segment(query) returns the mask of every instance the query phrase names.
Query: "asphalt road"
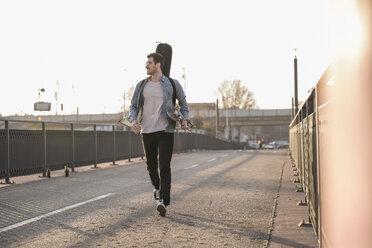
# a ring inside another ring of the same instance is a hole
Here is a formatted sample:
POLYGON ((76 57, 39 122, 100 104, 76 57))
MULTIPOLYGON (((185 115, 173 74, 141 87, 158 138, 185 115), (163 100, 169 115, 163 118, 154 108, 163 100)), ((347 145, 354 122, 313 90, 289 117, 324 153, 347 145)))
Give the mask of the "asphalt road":
POLYGON ((166 218, 158 215, 152 192, 153 188, 150 182, 144 162, 77 173, 73 173, 68 177, 58 177, 0 188, 0 247, 7 247, 266 247, 272 226, 273 210, 278 191, 286 150, 266 151, 201 151, 174 155, 172 162, 172 187, 171 204, 167 209, 166 218))

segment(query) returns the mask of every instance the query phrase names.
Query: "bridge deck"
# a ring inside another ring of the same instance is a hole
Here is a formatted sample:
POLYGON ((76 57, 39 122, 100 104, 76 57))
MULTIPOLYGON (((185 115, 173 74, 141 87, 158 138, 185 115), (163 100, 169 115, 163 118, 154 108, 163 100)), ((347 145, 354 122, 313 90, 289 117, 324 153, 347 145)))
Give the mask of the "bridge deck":
POLYGON ((78 168, 79 173, 73 173, 67 178, 63 176, 63 171, 52 171, 52 179, 42 179, 35 175, 13 178, 16 183, 9 186, 2 185, 0 197, 0 239, 3 247, 14 246, 39 247, 48 246, 69 247, 74 246, 85 247, 95 245, 110 247, 130 246, 173 247, 177 246, 200 247, 266 247, 269 243, 271 247, 318 247, 317 240, 311 227, 297 227, 298 222, 307 216, 306 207, 297 207, 296 202, 304 198, 303 193, 295 193, 287 150, 265 151, 230 151, 209 151, 175 154, 172 165, 172 202, 165 218, 158 216, 155 210, 151 192, 153 188, 149 183, 144 161, 139 159, 132 162, 119 161, 118 165, 100 164, 98 170, 90 167, 78 168))

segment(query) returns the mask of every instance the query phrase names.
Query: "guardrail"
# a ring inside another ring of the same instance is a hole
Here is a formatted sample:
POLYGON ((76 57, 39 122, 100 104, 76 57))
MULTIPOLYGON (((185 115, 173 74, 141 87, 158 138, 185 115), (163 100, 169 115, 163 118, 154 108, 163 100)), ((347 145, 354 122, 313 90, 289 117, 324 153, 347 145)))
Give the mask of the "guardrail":
MULTIPOLYGON (((45 177, 47 169, 53 170, 64 168, 67 164, 73 172, 75 167, 92 164, 96 167, 98 163, 111 162, 115 164, 117 160, 129 159, 144 156, 142 145, 141 135, 124 130, 122 125, 114 125, 83 123, 76 123, 33 121, 28 121, 5 119, 0 119, 0 179, 5 179, 6 183, 10 183, 10 177, 42 172, 45 177)), ((206 135, 194 133, 191 134, 176 130, 175 135, 174 152, 180 152, 195 149, 236 149, 240 148, 239 144, 217 139, 206 135)))

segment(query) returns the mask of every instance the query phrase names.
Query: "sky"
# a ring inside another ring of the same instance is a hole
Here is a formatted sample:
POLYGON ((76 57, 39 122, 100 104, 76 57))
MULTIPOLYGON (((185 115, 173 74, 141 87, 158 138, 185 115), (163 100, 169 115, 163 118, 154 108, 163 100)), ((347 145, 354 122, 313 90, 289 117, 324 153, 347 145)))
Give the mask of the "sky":
POLYGON ((169 43, 173 48, 171 77, 179 80, 185 91, 188 102, 214 102, 219 97, 217 89, 224 80, 240 80, 254 95, 260 109, 274 109, 291 108, 291 100, 294 94, 294 81, 293 58, 298 57, 298 87, 299 101, 304 101, 331 61, 330 42, 328 20, 328 5, 326 0, 263 0, 259 1, 243 0, 160 0, 156 1, 140 0, 136 1, 114 0, 66 0, 62 1, 50 0, 1 0, 0 5, 0 111, 2 115, 76 114, 77 106, 80 114, 118 113, 122 110, 124 92, 147 76, 145 68, 146 55, 154 51, 158 42, 169 43), (52 108, 50 112, 33 111, 33 104, 38 101, 51 102, 52 108), (184 72, 186 80, 181 79, 184 72), (63 112, 59 107, 63 103, 63 112), (44 88, 45 92, 38 93, 44 88))

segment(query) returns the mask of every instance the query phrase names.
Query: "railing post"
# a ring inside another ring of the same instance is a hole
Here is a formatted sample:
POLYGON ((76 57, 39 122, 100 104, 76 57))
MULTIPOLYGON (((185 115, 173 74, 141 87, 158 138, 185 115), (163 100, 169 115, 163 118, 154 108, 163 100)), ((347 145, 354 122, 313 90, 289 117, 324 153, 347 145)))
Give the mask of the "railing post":
POLYGON ((7 158, 6 160, 7 166, 5 183, 10 184, 10 143, 9 126, 9 122, 7 121, 5 121, 6 136, 7 148, 6 148, 7 150, 6 155, 7 153, 7 158))
POLYGON ((115 129, 115 125, 112 126, 113 130, 113 147, 114 145, 113 150, 113 165, 117 164, 116 163, 116 136, 115 129))
POLYGON ((129 140, 128 138, 129 142, 129 155, 128 162, 131 162, 131 154, 132 156, 131 152, 132 154, 131 144, 132 146, 131 141, 131 132, 129 129, 129 140))
POLYGON ((98 144, 97 131, 96 124, 94 124, 94 130, 95 146, 95 157, 94 168, 97 168, 98 154, 98 144))
POLYGON ((72 169, 71 167, 72 171, 73 172, 74 172, 75 164, 75 138, 74 129, 74 125, 75 124, 71 123, 71 128, 72 144, 72 169))
POLYGON ((179 129, 177 129, 178 143, 178 153, 181 153, 182 149, 180 143, 181 142, 180 139, 180 134, 179 129))
POLYGON ((309 101, 308 99, 305 103, 305 116, 302 123, 306 124, 304 128, 304 157, 304 177, 306 177, 304 180, 305 184, 304 191, 304 201, 307 206, 308 214, 308 224, 311 223, 310 201, 310 194, 311 194, 309 186, 310 184, 310 176, 309 151, 310 146, 309 141, 310 137, 309 118, 309 101), (306 157, 305 155, 306 152, 306 157))
MULTIPOLYGON (((310 191, 309 187, 310 179, 310 160, 309 158, 310 154, 309 150, 310 146, 309 139, 310 141, 310 136, 309 117, 309 103, 310 102, 306 101, 306 129, 307 137, 305 141, 307 144, 307 148, 305 152, 307 153, 306 160, 307 158, 306 164, 307 162, 307 182, 305 194, 305 198, 307 203, 309 204, 310 202, 310 195, 309 197, 310 191)), ((309 218, 310 216, 310 208, 308 208, 309 212, 309 218)))
POLYGON ((42 122, 42 129, 43 145, 43 175, 41 176, 46 177, 47 160, 47 152, 46 135, 46 131, 45 122, 42 122))
POLYGON ((176 134, 174 137, 175 137, 175 142, 174 140, 176 148, 176 153, 179 153, 179 140, 178 129, 175 130, 176 134))

